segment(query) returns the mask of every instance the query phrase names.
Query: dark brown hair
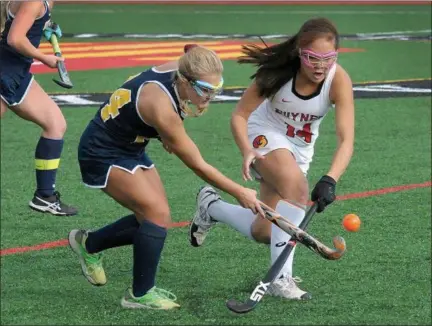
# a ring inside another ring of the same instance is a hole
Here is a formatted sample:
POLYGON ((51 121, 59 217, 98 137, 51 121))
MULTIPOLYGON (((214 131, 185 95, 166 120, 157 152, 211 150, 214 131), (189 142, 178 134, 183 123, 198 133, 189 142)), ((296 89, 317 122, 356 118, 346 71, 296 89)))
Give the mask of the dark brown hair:
POLYGON ((297 33, 284 42, 268 47, 262 48, 254 44, 243 46, 242 51, 245 55, 238 59, 238 63, 246 63, 255 64, 258 68, 256 73, 250 77, 255 80, 261 96, 270 97, 276 94, 283 85, 293 78, 300 67, 299 49, 306 46, 318 38, 324 37, 330 41, 334 41, 337 50, 339 46, 339 34, 334 24, 329 20, 325 18, 314 18, 305 22, 297 33))

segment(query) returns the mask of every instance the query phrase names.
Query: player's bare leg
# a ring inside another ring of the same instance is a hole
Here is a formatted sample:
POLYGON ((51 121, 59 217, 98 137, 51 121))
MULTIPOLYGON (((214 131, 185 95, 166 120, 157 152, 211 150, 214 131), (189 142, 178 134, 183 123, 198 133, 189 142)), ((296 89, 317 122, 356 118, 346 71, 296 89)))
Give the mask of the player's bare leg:
POLYGON ((6 103, 6 102, 2 101, 4 100, 0 98, 0 118, 3 118, 4 115, 8 109, 8 107, 6 103))
POLYGON ((42 133, 37 145, 35 153, 35 164, 37 185, 37 189, 32 200, 28 203, 31 208, 40 212, 46 212, 55 215, 68 216, 77 214, 77 209, 64 203, 60 199, 60 193, 55 190, 56 176, 60 161, 61 154, 63 147, 63 137, 66 130, 66 121, 60 109, 57 105, 46 93, 34 79, 30 85, 26 96, 21 104, 9 108, 17 115, 24 119, 35 123, 42 128, 42 133))
MULTIPOLYGON (((256 167, 262 178, 261 187, 261 197, 264 203, 265 203, 298 226, 304 218, 305 212, 299 205, 305 205, 307 201, 308 187, 307 181, 303 173, 298 166, 291 152, 285 149, 281 149, 270 152, 266 156, 266 160, 260 160, 256 167), (296 205, 292 205, 282 199, 288 200, 296 205), (277 168, 284 165, 284 169, 277 168)), ((280 272, 278 278, 269 288, 268 293, 272 295, 292 299, 302 300, 311 298, 310 294, 300 289, 296 284, 302 280, 293 276, 293 261, 295 250, 294 248, 280 272)), ((269 221, 259 217, 258 216, 252 227, 252 232, 255 238, 270 237, 271 259, 273 264, 277 258, 291 239, 291 236, 269 221)))
MULTIPOLYGON (((230 204, 221 200, 215 189, 209 186, 202 187, 197 196, 197 209, 191 224, 189 235, 192 246, 201 246, 211 228, 218 222, 222 222, 228 224, 247 237, 261 243, 271 244, 272 262, 276 259, 290 239, 288 234, 267 220, 256 216, 250 211, 239 206, 230 204)), ((295 198, 300 202, 305 200, 301 195, 304 190, 307 194, 307 184, 305 178, 288 150, 278 150, 268 154, 270 159, 262 160, 271 163, 273 157, 274 164, 280 164, 280 160, 288 161, 282 166, 287 166, 287 170, 297 172, 293 174, 275 176, 264 174, 265 176, 261 182, 261 200, 271 207, 286 210, 285 205, 277 205, 282 198, 295 198), (280 177, 285 183, 273 180, 280 177), (274 185, 267 181, 266 177, 273 181, 274 185), (276 152, 276 155, 269 155, 276 152)), ((282 296, 289 299, 305 299, 311 297, 308 293, 295 286, 299 279, 292 276, 293 253, 291 254, 273 287, 269 292, 274 295, 282 296)), ((289 209, 281 215, 288 216, 295 225, 299 225, 304 216, 304 209, 289 209)), ((263 168, 273 171, 281 170, 270 165, 263 168)))

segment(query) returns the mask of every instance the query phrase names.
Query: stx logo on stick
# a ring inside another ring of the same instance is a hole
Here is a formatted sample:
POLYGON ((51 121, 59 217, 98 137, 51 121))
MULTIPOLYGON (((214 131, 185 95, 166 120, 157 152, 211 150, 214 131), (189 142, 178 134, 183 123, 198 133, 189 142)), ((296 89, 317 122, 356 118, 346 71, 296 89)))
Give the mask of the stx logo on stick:
POLYGON ((267 289, 270 284, 270 282, 266 283, 264 283, 261 281, 260 280, 260 284, 255 288, 250 297, 251 300, 256 301, 260 301, 264 295, 267 290, 267 289))

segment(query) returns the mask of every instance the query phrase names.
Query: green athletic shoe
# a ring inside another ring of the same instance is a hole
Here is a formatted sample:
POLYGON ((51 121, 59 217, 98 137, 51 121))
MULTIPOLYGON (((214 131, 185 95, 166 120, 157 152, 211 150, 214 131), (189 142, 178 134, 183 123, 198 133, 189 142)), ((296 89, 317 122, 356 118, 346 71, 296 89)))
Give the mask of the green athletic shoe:
POLYGON ((70 232, 68 237, 70 246, 73 251, 77 254, 80 262, 83 274, 90 283, 97 286, 101 286, 107 284, 106 276, 102 264, 102 253, 92 254, 88 253, 85 247, 85 242, 87 238, 87 231, 83 230, 79 230, 75 229, 70 232))
POLYGON ((168 310, 181 307, 175 302, 177 298, 174 294, 168 291, 158 288, 154 287, 147 292, 144 296, 140 297, 136 297, 133 295, 132 288, 128 288, 124 296, 121 300, 121 306, 124 308, 134 308, 147 309, 164 310, 168 310))

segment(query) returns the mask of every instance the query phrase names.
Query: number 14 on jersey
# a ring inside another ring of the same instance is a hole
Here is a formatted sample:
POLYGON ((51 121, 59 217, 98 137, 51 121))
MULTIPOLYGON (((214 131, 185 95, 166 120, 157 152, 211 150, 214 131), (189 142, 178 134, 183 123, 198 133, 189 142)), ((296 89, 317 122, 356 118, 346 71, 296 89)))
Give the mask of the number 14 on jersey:
POLYGON ((311 132, 311 123, 308 123, 303 126, 303 129, 297 129, 291 125, 287 124, 287 130, 286 135, 293 138, 296 136, 303 139, 307 143, 311 143, 313 134, 311 132))

